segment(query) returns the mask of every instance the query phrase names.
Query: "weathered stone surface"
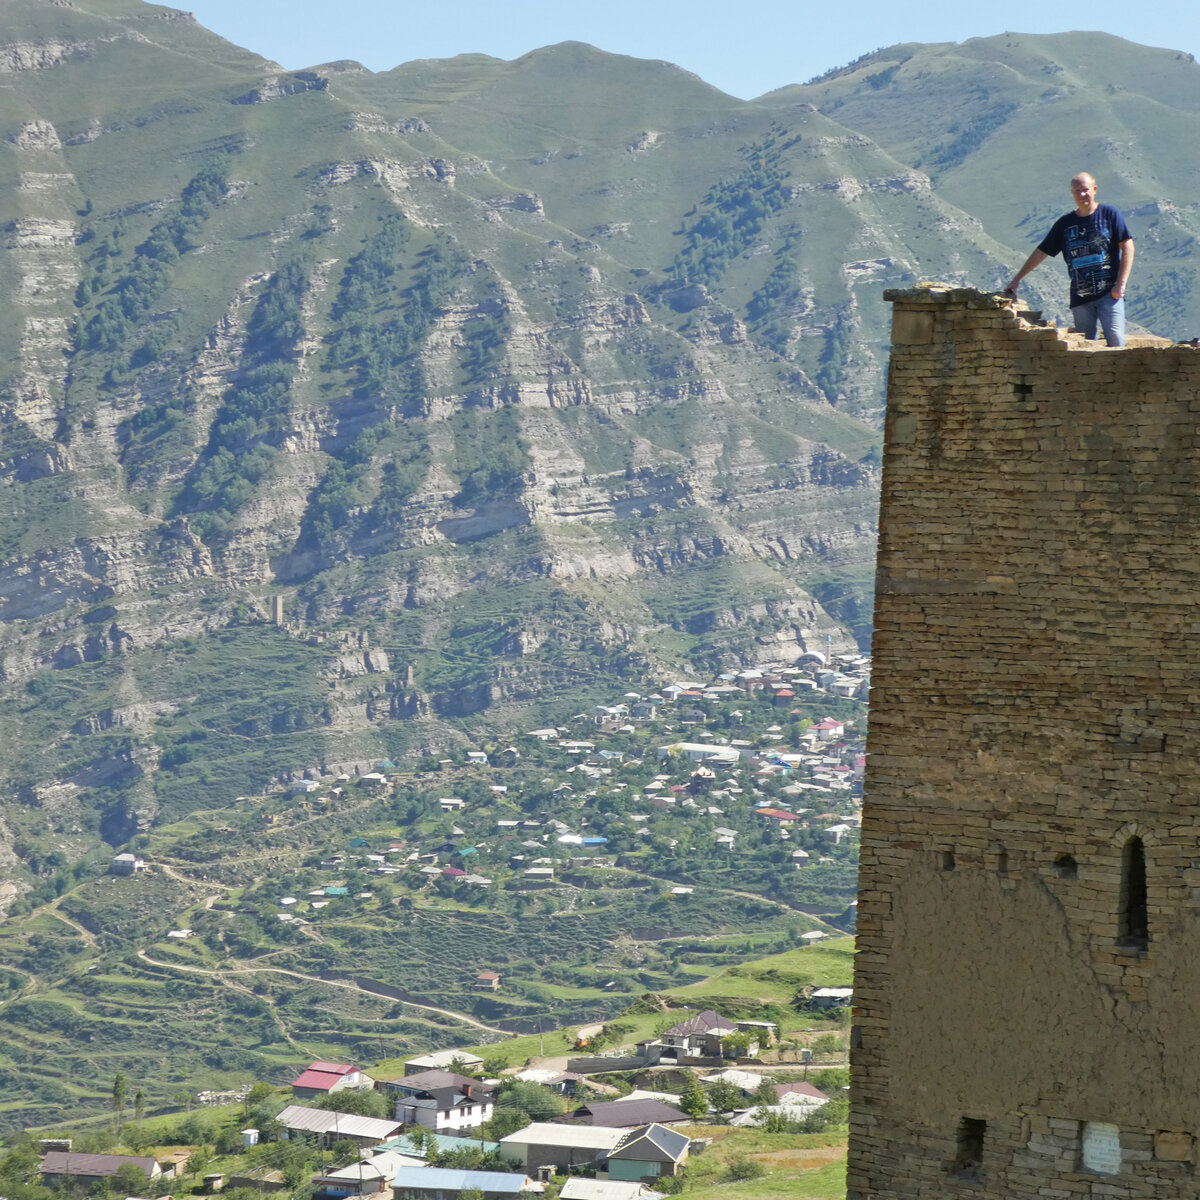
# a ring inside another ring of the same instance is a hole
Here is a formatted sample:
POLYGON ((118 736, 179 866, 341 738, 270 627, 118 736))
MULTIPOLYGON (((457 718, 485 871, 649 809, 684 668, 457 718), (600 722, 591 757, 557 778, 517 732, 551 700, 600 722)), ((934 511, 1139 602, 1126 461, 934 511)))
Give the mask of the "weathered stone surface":
POLYGON ((1200 1008, 1188 966, 1200 955, 1196 870, 1200 863, 1200 745, 1196 530, 1200 521, 1200 350, 1152 343, 1114 352, 1028 320, 1004 298, 933 285, 889 294, 895 305, 879 547, 871 724, 862 845, 849 1188, 860 1198, 1199 1197, 1192 1140, 1200 1119, 1193 1065, 1200 1053, 1200 1008))

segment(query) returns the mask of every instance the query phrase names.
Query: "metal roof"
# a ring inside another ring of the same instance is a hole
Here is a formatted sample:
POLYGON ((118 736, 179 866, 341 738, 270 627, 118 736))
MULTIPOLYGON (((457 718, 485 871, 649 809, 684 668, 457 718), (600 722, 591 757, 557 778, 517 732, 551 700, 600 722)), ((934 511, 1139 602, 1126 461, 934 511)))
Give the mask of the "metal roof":
POLYGON ((665 1102, 654 1099, 626 1100, 593 1102, 584 1106, 578 1111, 590 1115, 592 1126, 628 1129, 653 1123, 683 1122, 690 1120, 688 1114, 665 1102))
POLYGON ((517 1195, 526 1185, 528 1178, 524 1173, 513 1173, 426 1167, 402 1167, 391 1182, 394 1190, 401 1192, 407 1188, 453 1192, 475 1188, 483 1192, 517 1195))
POLYGON ((640 1143, 644 1142, 656 1148, 671 1160, 677 1162, 690 1145, 690 1138, 684 1134, 661 1125, 652 1123, 640 1129, 634 1130, 628 1133, 610 1157, 625 1158, 640 1160, 640 1154, 630 1153, 640 1143))
POLYGON ((278 1114, 277 1120, 289 1129, 322 1134, 331 1132, 341 1136, 351 1137, 385 1139, 392 1137, 402 1128, 402 1123, 394 1120, 385 1120, 294 1105, 289 1105, 278 1114))
POLYGON ((148 1178, 159 1169, 157 1162, 153 1157, 84 1153, 65 1151, 48 1151, 43 1158, 41 1168, 43 1174, 66 1174, 99 1177, 110 1176, 123 1166, 132 1165, 145 1172, 148 1178))
POLYGON ((669 1028, 664 1032, 668 1035, 683 1036, 725 1031, 736 1032, 736 1024, 711 1010, 704 1010, 693 1017, 669 1028))
POLYGON ((576 1177, 570 1179, 564 1184, 560 1193, 561 1200, 635 1200, 643 1194, 641 1182, 611 1181, 576 1177))
POLYGON ((559 1124, 536 1122, 501 1139, 501 1145, 545 1145, 569 1148, 592 1149, 599 1151, 610 1150, 616 1147, 625 1135, 625 1130, 591 1126, 559 1124))

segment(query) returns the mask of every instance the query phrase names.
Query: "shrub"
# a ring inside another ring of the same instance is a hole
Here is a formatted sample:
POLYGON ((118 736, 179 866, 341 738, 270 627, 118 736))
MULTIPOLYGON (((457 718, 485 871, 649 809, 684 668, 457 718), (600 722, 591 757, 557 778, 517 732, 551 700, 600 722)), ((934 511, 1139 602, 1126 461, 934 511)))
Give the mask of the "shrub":
POLYGON ((766 1168, 759 1162, 742 1157, 731 1159, 726 1168, 724 1179, 733 1182, 746 1181, 761 1178, 766 1174, 766 1168))

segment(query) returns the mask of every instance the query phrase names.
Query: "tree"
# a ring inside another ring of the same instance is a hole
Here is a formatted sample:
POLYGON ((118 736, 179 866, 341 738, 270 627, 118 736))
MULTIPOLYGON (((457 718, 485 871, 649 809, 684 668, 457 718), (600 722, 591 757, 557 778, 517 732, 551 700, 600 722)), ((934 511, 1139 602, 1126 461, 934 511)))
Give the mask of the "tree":
POLYGON ((357 1145, 350 1139, 341 1139, 334 1143, 331 1148, 332 1161, 334 1165, 340 1167, 355 1161, 357 1154, 357 1145))
POLYGON ((112 1105, 116 1115, 116 1132, 119 1140, 124 1119, 124 1112, 127 1095, 126 1080, 123 1072, 118 1071, 114 1079, 112 1091, 112 1105))
POLYGON ((140 1125, 136 1124, 125 1129, 122 1140, 126 1148, 135 1154, 139 1154, 152 1144, 152 1139, 140 1125))
POLYGON ((719 1080, 708 1085, 707 1092, 712 1108, 719 1113, 725 1114, 734 1110, 745 1103, 741 1090, 734 1085, 724 1080, 719 1080))
POLYGON ((483 1056, 482 1069, 485 1076, 493 1077, 499 1075, 509 1064, 509 1056, 500 1050, 483 1056))
POLYGON ((388 1114, 388 1100, 383 1094, 372 1090, 353 1090, 347 1089, 334 1092, 314 1101, 314 1107, 331 1111, 376 1118, 386 1118, 388 1114))
POLYGON ((504 1137, 530 1124, 530 1118, 523 1112, 518 1109, 506 1109, 496 1108, 492 1116, 480 1128, 480 1136, 497 1142, 504 1137))
POLYGON ((759 1162, 742 1157, 731 1159, 726 1169, 725 1179, 732 1182, 752 1180, 759 1178, 766 1174, 766 1168, 759 1162))
POLYGON ((812 1045, 814 1057, 819 1058, 829 1058, 841 1056, 843 1046, 842 1039, 834 1034, 826 1034, 816 1038, 812 1045))
POLYGON ((276 1091, 271 1084, 260 1081, 252 1085, 247 1094, 244 1104, 244 1112, 247 1116, 250 1110, 258 1106, 276 1091))
POLYGON ((240 1132, 232 1126, 225 1126, 217 1135, 215 1142, 215 1150, 218 1155, 229 1155, 237 1153, 242 1149, 242 1138, 240 1132))
POLYGON ((497 1110, 520 1111, 529 1117, 531 1121, 548 1121, 564 1112, 567 1107, 562 1097, 550 1089, 535 1083, 517 1080, 509 1080, 502 1084, 496 1103, 497 1110))
POLYGON ((695 1120, 699 1120, 707 1115, 709 1107, 708 1100, 704 1089, 696 1075, 689 1073, 680 1098, 680 1108, 695 1120))
POLYGON ((131 1163, 126 1163, 119 1167, 111 1178, 112 1190, 117 1194, 123 1196, 137 1196, 145 1192, 147 1183, 147 1176, 143 1170, 131 1163))
POLYGON ((134 1117, 135 1121, 140 1123, 143 1119, 145 1114, 145 1095, 143 1090, 139 1088, 134 1097, 134 1117))
POLYGON ((740 1031, 722 1038, 721 1044, 723 1053, 726 1058, 734 1059, 744 1056, 748 1053, 752 1035, 744 1031, 740 1031))

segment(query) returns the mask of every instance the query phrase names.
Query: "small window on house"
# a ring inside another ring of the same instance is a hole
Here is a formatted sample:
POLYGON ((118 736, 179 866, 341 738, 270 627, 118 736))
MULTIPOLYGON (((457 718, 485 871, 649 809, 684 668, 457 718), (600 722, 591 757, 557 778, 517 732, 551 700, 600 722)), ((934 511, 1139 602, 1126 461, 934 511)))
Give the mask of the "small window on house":
POLYGON ((1122 856, 1121 882, 1118 919, 1118 942, 1124 948, 1136 951, 1145 950, 1149 943, 1146 865, 1144 844, 1140 838, 1132 837, 1126 842, 1122 856))
POLYGON ((963 1117, 958 1128, 956 1142, 956 1153, 952 1170, 961 1177, 970 1180, 978 1180, 983 1161, 984 1145, 987 1125, 985 1120, 963 1117))
POLYGON ((996 865, 998 873, 1004 875, 1008 873, 1009 867, 1009 859, 1007 851, 1002 850, 997 853, 996 865))
POLYGON ((953 850, 943 850, 940 855, 941 869, 944 871, 953 871, 956 866, 955 854, 953 850))
POLYGON ((1078 866, 1074 857, 1068 854, 1061 854, 1054 861, 1054 871, 1058 878, 1066 880, 1075 880, 1078 876, 1078 866))

